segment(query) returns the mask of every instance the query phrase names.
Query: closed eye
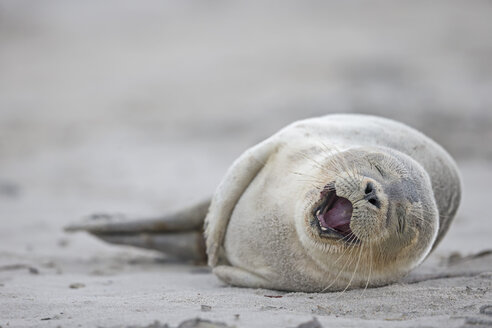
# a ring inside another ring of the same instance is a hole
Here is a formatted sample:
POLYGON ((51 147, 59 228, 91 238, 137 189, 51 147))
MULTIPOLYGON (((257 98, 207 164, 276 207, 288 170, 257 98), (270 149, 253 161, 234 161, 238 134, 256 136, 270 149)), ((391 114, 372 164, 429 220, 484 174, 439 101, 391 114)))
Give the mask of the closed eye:
POLYGON ((378 165, 374 165, 374 166, 381 176, 384 177, 384 175, 381 169, 378 165))

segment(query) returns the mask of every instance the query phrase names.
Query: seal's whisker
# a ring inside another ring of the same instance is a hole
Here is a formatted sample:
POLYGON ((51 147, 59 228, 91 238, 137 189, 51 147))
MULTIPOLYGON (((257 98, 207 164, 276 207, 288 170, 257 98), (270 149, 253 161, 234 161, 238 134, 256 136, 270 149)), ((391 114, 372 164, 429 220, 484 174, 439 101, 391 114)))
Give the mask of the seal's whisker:
POLYGON ((367 280, 364 288, 360 296, 361 299, 367 289, 369 284, 371 275, 372 267, 372 261, 373 263, 372 254, 372 247, 371 243, 368 244, 369 250, 369 258, 368 256, 369 262, 369 272, 367 280))
POLYGON ((290 173, 303 177, 311 178, 312 179, 307 179, 301 180, 303 179, 299 179, 296 181, 305 181, 312 182, 318 184, 319 184, 319 188, 323 188, 322 187, 319 177, 317 177, 302 173, 293 171, 290 171, 290 173))
MULTIPOLYGON (((340 255, 337 260, 334 264, 335 265, 338 260, 343 257, 343 258, 347 258, 344 256, 346 251, 348 250, 350 252, 346 255, 349 255, 341 269, 339 270, 337 275, 333 281, 328 286, 324 288, 321 292, 323 292, 327 290, 336 283, 336 282, 342 273, 343 271, 344 273, 345 268, 349 262, 350 259, 350 264, 351 264, 354 258, 353 259, 352 253, 354 252, 355 248, 356 247, 347 247, 343 254, 340 255)), ((353 237, 355 238, 355 234, 353 237)))
POLYGON ((344 156, 337 156, 337 158, 339 161, 342 168, 345 173, 350 176, 351 173, 353 173, 348 166, 348 163, 346 161, 344 156))
POLYGON ((343 295, 346 290, 348 289, 352 282, 354 278, 357 271, 359 265, 362 252, 363 248, 364 247, 360 247, 359 250, 359 254, 355 269, 347 285, 343 291, 337 296, 337 298, 343 295))
POLYGON ((420 211, 412 211, 408 214, 419 217, 422 215, 434 217, 439 217, 440 215, 436 212, 422 210, 420 211))
POLYGON ((329 163, 336 169, 338 174, 342 172, 344 172, 344 168, 343 163, 340 162, 340 156, 337 156, 342 152, 338 151, 334 152, 336 153, 331 152, 330 151, 331 155, 329 159, 329 163))
MULTIPOLYGON (((348 250, 353 248, 351 244, 349 242, 351 241, 343 241, 344 244, 347 244, 343 246, 346 246, 345 249, 341 255, 341 256, 338 257, 333 264, 334 266, 338 261, 348 250)), ((356 236, 352 234, 353 238, 353 240, 355 240, 356 236)), ((344 238, 339 241, 339 242, 343 242, 341 240, 343 240, 345 237, 344 238)))
POLYGON ((427 219, 424 217, 419 216, 415 215, 411 215, 411 219, 413 219, 418 220, 416 221, 425 224, 423 225, 428 225, 432 226, 436 224, 436 222, 431 219, 427 219))
POLYGON ((324 142, 321 140, 319 140, 319 142, 321 145, 329 155, 333 157, 334 156, 341 153, 341 152, 336 145, 332 144, 329 146, 324 142))
POLYGON ((336 145, 332 144, 329 147, 323 140, 319 140, 318 143, 329 153, 339 153, 341 152, 336 145))
POLYGON ((340 159, 341 156, 337 156, 342 152, 334 145, 332 145, 330 149, 324 142, 320 141, 321 146, 326 150, 329 156, 328 161, 330 165, 337 169, 337 174, 339 174, 342 172, 346 171, 346 169, 340 159))
POLYGON ((380 244, 378 244, 378 250, 379 252, 377 254, 378 259, 380 259, 384 257, 384 250, 382 249, 382 245, 380 244))
POLYGON ((354 242, 357 237, 353 232, 351 232, 345 236, 337 241, 339 242, 343 242, 347 244, 348 244, 349 247, 352 246, 352 243, 351 243, 353 240, 354 242), (350 238, 352 240, 349 240, 350 238), (349 239, 347 239, 348 237, 349 239))
POLYGON ((303 152, 300 151, 296 154, 307 160, 313 163, 315 167, 316 167, 322 171, 322 172, 327 174, 328 176, 332 176, 337 174, 337 172, 330 170, 324 165, 323 165, 314 159, 310 157, 303 153, 303 152))
POLYGON ((418 220, 423 223, 429 224, 433 224, 434 223, 430 220, 428 220, 423 217, 412 216, 412 218, 418 220))
POLYGON ((333 263, 333 265, 336 265, 340 259, 344 257, 345 254, 346 256, 347 251, 348 251, 352 248, 348 247, 345 247, 344 251, 341 253, 333 263))
POLYGON ((326 182, 326 180, 330 180, 333 179, 333 176, 329 175, 324 176, 320 178, 319 176, 315 176, 300 172, 296 171, 288 171, 292 174, 300 176, 308 177, 313 179, 313 181, 315 181, 321 185, 324 186, 326 182))
POLYGON ((305 152, 299 151, 297 154, 305 159, 314 163, 319 169, 324 170, 325 170, 326 166, 323 165, 314 159, 304 153, 305 152))
MULTIPOLYGON (((350 251, 349 253, 345 255, 350 258, 348 260, 347 258, 344 264, 341 269, 340 268, 337 274, 330 284, 321 290, 321 292, 325 292, 326 291, 335 284, 338 279, 344 270, 345 267, 349 260, 350 260, 351 256, 347 256, 352 254, 351 253, 350 251)), ((340 258, 342 257, 341 255, 340 258)))

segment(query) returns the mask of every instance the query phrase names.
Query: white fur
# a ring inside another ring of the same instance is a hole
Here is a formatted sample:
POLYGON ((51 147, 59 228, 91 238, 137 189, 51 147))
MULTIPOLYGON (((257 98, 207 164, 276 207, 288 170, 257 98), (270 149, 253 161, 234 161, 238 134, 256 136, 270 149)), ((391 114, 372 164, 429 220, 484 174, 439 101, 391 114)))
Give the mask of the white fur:
MULTIPOLYGON (((456 212, 460 198, 460 180, 456 165, 448 154, 437 144, 419 132, 401 123, 377 117, 360 115, 330 115, 322 117, 295 122, 264 141, 248 150, 235 161, 216 190, 206 220, 206 241, 209 263, 220 278, 231 284, 249 287, 258 287, 298 291, 319 291, 325 289, 327 281, 333 281, 341 268, 332 260, 325 261, 323 257, 326 252, 299 231, 303 229, 301 216, 304 210, 305 200, 312 188, 310 179, 323 178, 318 176, 310 177, 306 172, 315 172, 316 162, 327 155, 319 149, 345 150, 354 147, 387 147, 407 155, 420 164, 429 177, 433 192, 429 197, 435 200, 440 216, 431 237, 433 243, 426 244, 425 251, 415 260, 374 275, 371 285, 378 285, 394 281, 423 260, 443 236, 456 212), (304 175, 295 174, 303 171, 304 175)), ((345 286, 352 277, 344 274, 336 278, 340 280, 335 289, 345 286)), ((340 256, 336 249, 327 252, 335 260, 340 256)), ((359 272, 362 277, 368 272, 359 272)))

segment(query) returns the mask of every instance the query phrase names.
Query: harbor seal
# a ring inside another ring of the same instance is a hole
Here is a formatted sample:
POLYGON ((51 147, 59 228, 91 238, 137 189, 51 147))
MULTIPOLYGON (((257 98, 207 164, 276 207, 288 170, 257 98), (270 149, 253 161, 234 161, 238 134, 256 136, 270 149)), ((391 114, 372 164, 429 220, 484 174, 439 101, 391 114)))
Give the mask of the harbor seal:
MULTIPOLYGON (((455 215, 461 198, 461 183, 456 164, 443 148, 421 133, 401 123, 380 117, 361 115, 329 115, 295 122, 243 153, 232 165, 219 185, 209 205, 185 211, 181 216, 205 217, 205 240, 208 263, 219 278, 232 285, 290 291, 321 292, 380 286, 397 281, 422 262, 442 239, 455 215)), ((135 234, 131 243, 127 232, 118 234, 128 223, 103 222, 74 226, 68 229, 76 230, 84 229, 112 242, 146 246, 135 242, 135 235, 138 240, 155 238, 156 231, 165 236, 177 231, 183 234, 197 233, 198 219, 193 229, 172 230, 162 226, 163 222, 175 220, 176 215, 165 218, 140 221, 141 229, 131 229, 135 234)), ((165 252, 169 246, 159 248, 165 252)), ((197 254, 196 248, 189 254, 197 254)))

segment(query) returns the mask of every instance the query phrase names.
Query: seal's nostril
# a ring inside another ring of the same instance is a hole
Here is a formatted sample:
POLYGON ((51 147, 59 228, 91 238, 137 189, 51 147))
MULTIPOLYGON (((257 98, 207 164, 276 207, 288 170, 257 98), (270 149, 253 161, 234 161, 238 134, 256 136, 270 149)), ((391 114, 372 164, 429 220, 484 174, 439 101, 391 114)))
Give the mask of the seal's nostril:
POLYGON ((365 189, 364 193, 365 193, 364 199, 365 199, 370 203, 378 208, 380 208, 381 205, 379 200, 376 194, 376 191, 372 182, 368 182, 365 189))
POLYGON ((375 195, 371 195, 368 197, 366 197, 366 200, 370 203, 378 208, 380 208, 380 202, 377 196, 375 195))

